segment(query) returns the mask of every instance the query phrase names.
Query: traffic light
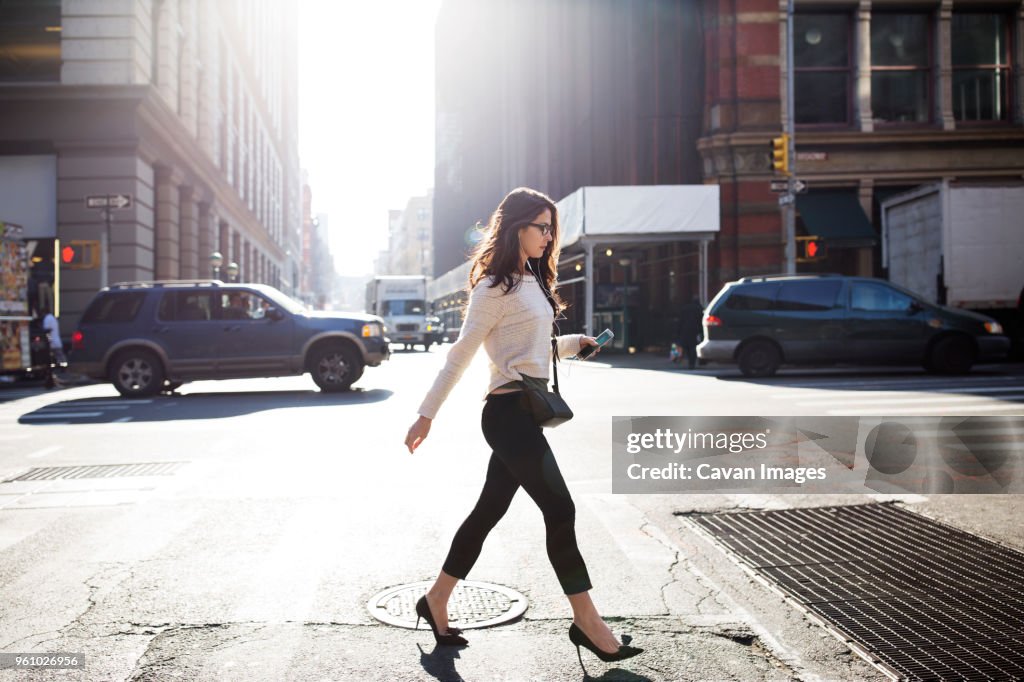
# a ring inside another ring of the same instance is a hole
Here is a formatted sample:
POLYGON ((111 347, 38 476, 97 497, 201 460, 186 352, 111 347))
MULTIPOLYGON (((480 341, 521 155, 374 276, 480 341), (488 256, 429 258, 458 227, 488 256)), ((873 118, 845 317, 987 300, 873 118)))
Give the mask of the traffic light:
POLYGON ((797 262, 814 262, 819 261, 825 258, 827 254, 827 249, 823 240, 816 236, 798 236, 796 239, 797 262))
POLYGON ((60 259, 61 265, 70 269, 93 269, 99 266, 100 241, 70 241, 60 249, 60 259))
POLYGON ((789 175, 789 137, 786 133, 771 139, 771 164, 774 171, 779 172, 784 175, 789 175))

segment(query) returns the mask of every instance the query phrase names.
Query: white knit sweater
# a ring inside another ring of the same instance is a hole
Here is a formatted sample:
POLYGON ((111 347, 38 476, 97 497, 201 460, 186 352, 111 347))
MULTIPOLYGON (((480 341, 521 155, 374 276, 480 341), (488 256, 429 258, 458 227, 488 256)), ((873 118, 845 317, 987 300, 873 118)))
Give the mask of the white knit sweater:
MULTIPOLYGON (((482 343, 489 357, 490 379, 487 393, 511 381, 521 380, 523 376, 548 379, 551 365, 551 336, 553 312, 545 294, 532 274, 526 272, 516 290, 506 293, 503 283, 491 288, 492 279, 485 277, 472 289, 467 311, 458 340, 450 348, 446 361, 418 410, 418 414, 433 419, 447 396, 464 372, 482 343)), ((560 359, 579 353, 582 334, 558 336, 557 347, 560 359)))

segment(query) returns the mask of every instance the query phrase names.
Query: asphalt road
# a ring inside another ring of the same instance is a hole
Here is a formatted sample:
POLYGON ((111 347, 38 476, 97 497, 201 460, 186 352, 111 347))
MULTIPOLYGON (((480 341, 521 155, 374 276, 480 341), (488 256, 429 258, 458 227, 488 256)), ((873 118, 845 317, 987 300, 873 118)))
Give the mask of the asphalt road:
MULTIPOLYGON (((0 679, 538 680, 583 678, 566 633, 570 614, 546 558, 541 515, 523 493, 491 536, 470 578, 509 586, 527 595, 530 607, 521 621, 470 633, 470 648, 436 650, 429 634, 382 625, 367 612, 367 599, 386 587, 433 578, 457 527, 477 498, 489 452, 478 427, 487 370, 482 353, 451 394, 424 445, 412 456, 401 446, 418 404, 442 362, 446 347, 429 352, 398 352, 381 368, 369 368, 351 394, 321 395, 308 377, 189 383, 173 395, 127 401, 103 384, 47 392, 30 386, 0 389, 0 652, 83 652, 88 660, 82 672, 0 670, 0 679), (125 469, 106 477, 10 481, 34 468, 168 463, 163 470, 125 469)), ((670 494, 616 495, 611 492, 611 417, 618 415, 848 415, 1024 415, 1024 372, 1019 365, 986 366, 967 377, 932 377, 912 368, 787 371, 770 380, 745 381, 732 369, 678 370, 659 357, 598 358, 564 365, 559 377, 577 418, 547 434, 577 504, 577 534, 595 584, 593 596, 603 614, 647 652, 615 666, 584 658, 597 679, 657 680, 881 680, 885 677, 841 642, 770 592, 685 522, 685 513, 743 508, 770 509, 887 500, 1024 550, 1019 495, 774 495, 670 494)))

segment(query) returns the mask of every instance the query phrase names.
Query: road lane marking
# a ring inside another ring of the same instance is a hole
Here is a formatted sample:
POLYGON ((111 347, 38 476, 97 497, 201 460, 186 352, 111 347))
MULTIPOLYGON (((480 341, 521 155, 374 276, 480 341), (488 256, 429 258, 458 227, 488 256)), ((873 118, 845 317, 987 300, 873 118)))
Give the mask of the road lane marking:
MULTIPOLYGON (((989 402, 993 404, 999 404, 998 399, 982 396, 961 396, 938 398, 909 397, 905 398, 878 397, 868 398, 833 399, 795 402, 795 406, 849 405, 854 404, 862 404, 879 405, 928 402, 933 403, 950 403, 974 401, 980 400, 989 402)), ((1024 398, 1024 393, 1005 395, 1001 398, 1024 398)))
POLYGON ((54 445, 41 449, 26 456, 29 458, 40 458, 61 450, 63 449, 63 445, 54 445))
MULTIPOLYGON (((980 412, 984 413, 991 412, 1017 411, 1024 416, 1024 404, 1004 405, 993 405, 989 404, 977 405, 960 405, 951 406, 954 412, 938 410, 931 408, 894 408, 885 410, 885 416, 908 415, 920 414, 924 415, 947 416, 945 415, 957 416, 967 412, 980 412)), ((865 415, 863 408, 859 410, 828 410, 827 415, 844 416, 876 416, 872 414, 865 415)))
POLYGON ((102 412, 49 412, 47 413, 35 413, 24 415, 20 419, 45 419, 68 418, 93 417, 100 416, 104 413, 102 412))

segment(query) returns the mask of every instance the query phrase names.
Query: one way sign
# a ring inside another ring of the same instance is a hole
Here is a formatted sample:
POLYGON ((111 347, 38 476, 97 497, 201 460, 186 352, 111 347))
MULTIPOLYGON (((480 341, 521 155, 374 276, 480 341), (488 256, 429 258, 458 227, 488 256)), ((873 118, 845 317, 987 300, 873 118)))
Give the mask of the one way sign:
POLYGON ((90 195, 85 198, 85 204, 87 208, 95 209, 99 208, 122 209, 129 208, 132 203, 132 196, 125 194, 115 194, 111 195, 90 195))
MULTIPOLYGON (((770 183, 770 188, 772 192, 779 193, 788 191, 788 180, 772 180, 770 183)), ((797 179, 793 180, 794 193, 799 194, 805 193, 807 190, 807 182, 797 179)))

